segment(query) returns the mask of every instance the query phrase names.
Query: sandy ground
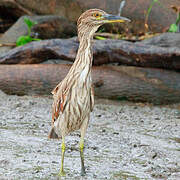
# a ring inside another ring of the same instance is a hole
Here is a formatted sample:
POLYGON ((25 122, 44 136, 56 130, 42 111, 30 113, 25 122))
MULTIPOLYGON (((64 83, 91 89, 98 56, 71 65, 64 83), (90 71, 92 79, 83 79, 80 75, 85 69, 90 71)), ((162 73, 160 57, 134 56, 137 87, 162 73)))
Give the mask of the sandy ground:
POLYGON ((179 105, 165 106, 164 107, 139 104, 106 101, 98 100, 94 110, 91 115, 91 118, 85 141, 85 163, 87 174, 84 178, 80 176, 80 161, 78 144, 79 140, 79 132, 75 132, 66 137, 67 150, 65 156, 65 164, 66 178, 58 178, 57 174, 60 168, 61 142, 56 140, 49 140, 47 137, 51 122, 51 109, 52 99, 48 97, 8 96, 0 91, 0 179, 65 179, 86 179, 90 180, 97 179, 128 179, 132 180, 145 179, 166 179, 171 180, 180 179, 180 114, 179 105))

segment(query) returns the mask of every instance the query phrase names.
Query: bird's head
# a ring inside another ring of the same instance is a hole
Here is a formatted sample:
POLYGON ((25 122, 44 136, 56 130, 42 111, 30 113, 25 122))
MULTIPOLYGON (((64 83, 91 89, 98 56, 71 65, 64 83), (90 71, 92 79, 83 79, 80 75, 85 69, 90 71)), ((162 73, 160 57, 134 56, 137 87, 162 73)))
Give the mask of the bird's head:
POLYGON ((93 36, 93 35, 101 25, 108 23, 112 23, 116 22, 123 23, 127 21, 131 22, 130 21, 130 19, 121 16, 109 14, 103 11, 104 10, 96 9, 92 9, 85 11, 79 18, 77 22, 78 30, 78 34, 79 40, 83 35, 88 36, 88 35, 93 36))

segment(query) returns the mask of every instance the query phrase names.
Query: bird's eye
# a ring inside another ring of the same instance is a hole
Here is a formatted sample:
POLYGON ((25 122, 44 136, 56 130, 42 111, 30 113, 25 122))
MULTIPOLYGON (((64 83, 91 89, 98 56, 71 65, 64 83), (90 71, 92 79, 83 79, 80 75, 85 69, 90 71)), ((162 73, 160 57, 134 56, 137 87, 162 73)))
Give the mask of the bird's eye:
POLYGON ((99 13, 94 13, 93 16, 97 18, 101 17, 101 14, 99 13))

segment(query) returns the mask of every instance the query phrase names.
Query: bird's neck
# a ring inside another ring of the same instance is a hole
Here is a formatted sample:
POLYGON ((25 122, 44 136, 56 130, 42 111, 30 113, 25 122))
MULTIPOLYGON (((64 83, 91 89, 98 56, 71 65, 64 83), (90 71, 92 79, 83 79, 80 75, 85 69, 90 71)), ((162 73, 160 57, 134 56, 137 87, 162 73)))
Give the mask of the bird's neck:
POLYGON ((82 72, 85 68, 90 70, 87 71, 90 71, 92 65, 93 55, 91 48, 92 44, 92 42, 91 44, 92 39, 91 37, 88 37, 80 39, 79 48, 77 53, 76 58, 72 67, 73 70, 74 68, 74 71, 81 73, 81 70, 82 72))
POLYGON ((91 70, 93 57, 92 47, 92 42, 94 33, 96 32, 99 26, 89 26, 79 25, 78 28, 78 37, 80 44, 79 42, 79 47, 75 61, 73 65, 73 69, 77 72, 78 70, 79 72, 84 70, 86 67, 86 69, 89 68, 89 72, 91 70))

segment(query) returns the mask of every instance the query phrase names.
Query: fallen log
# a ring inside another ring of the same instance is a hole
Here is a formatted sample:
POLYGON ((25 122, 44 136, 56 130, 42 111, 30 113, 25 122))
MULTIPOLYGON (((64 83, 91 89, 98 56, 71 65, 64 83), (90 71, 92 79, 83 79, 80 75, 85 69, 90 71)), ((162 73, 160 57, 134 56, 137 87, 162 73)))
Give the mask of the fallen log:
MULTIPOLYGON (((144 68, 125 66, 105 66, 101 67, 93 67, 92 72, 92 76, 93 82, 95 89, 95 96, 102 98, 109 98, 114 99, 135 101, 148 102, 155 104, 164 104, 175 103, 180 102, 180 74, 176 72, 167 70, 148 68, 144 68)), ((53 88, 64 78, 68 71, 71 65, 54 65, 37 64, 35 65, 0 65, 0 89, 5 92, 9 94, 26 95, 49 95, 53 88)))
MULTIPOLYGON (((180 69, 180 48, 168 45, 165 47, 160 47, 150 44, 146 44, 138 42, 139 43, 135 43, 119 40, 111 40, 110 39, 101 41, 95 40, 94 43, 94 65, 98 65, 116 62, 123 64, 136 66, 147 67, 163 68, 170 69, 176 69, 176 70, 180 69)), ((0 64, 16 64, 18 63, 23 64, 27 64, 40 63, 46 60, 51 59, 62 59, 67 60, 74 61, 78 47, 78 42, 75 37, 70 39, 57 39, 47 40, 35 42, 30 43, 24 46, 15 48, 4 54, 0 55, 0 64)), ((174 37, 178 36, 180 37, 177 33, 174 37)))

